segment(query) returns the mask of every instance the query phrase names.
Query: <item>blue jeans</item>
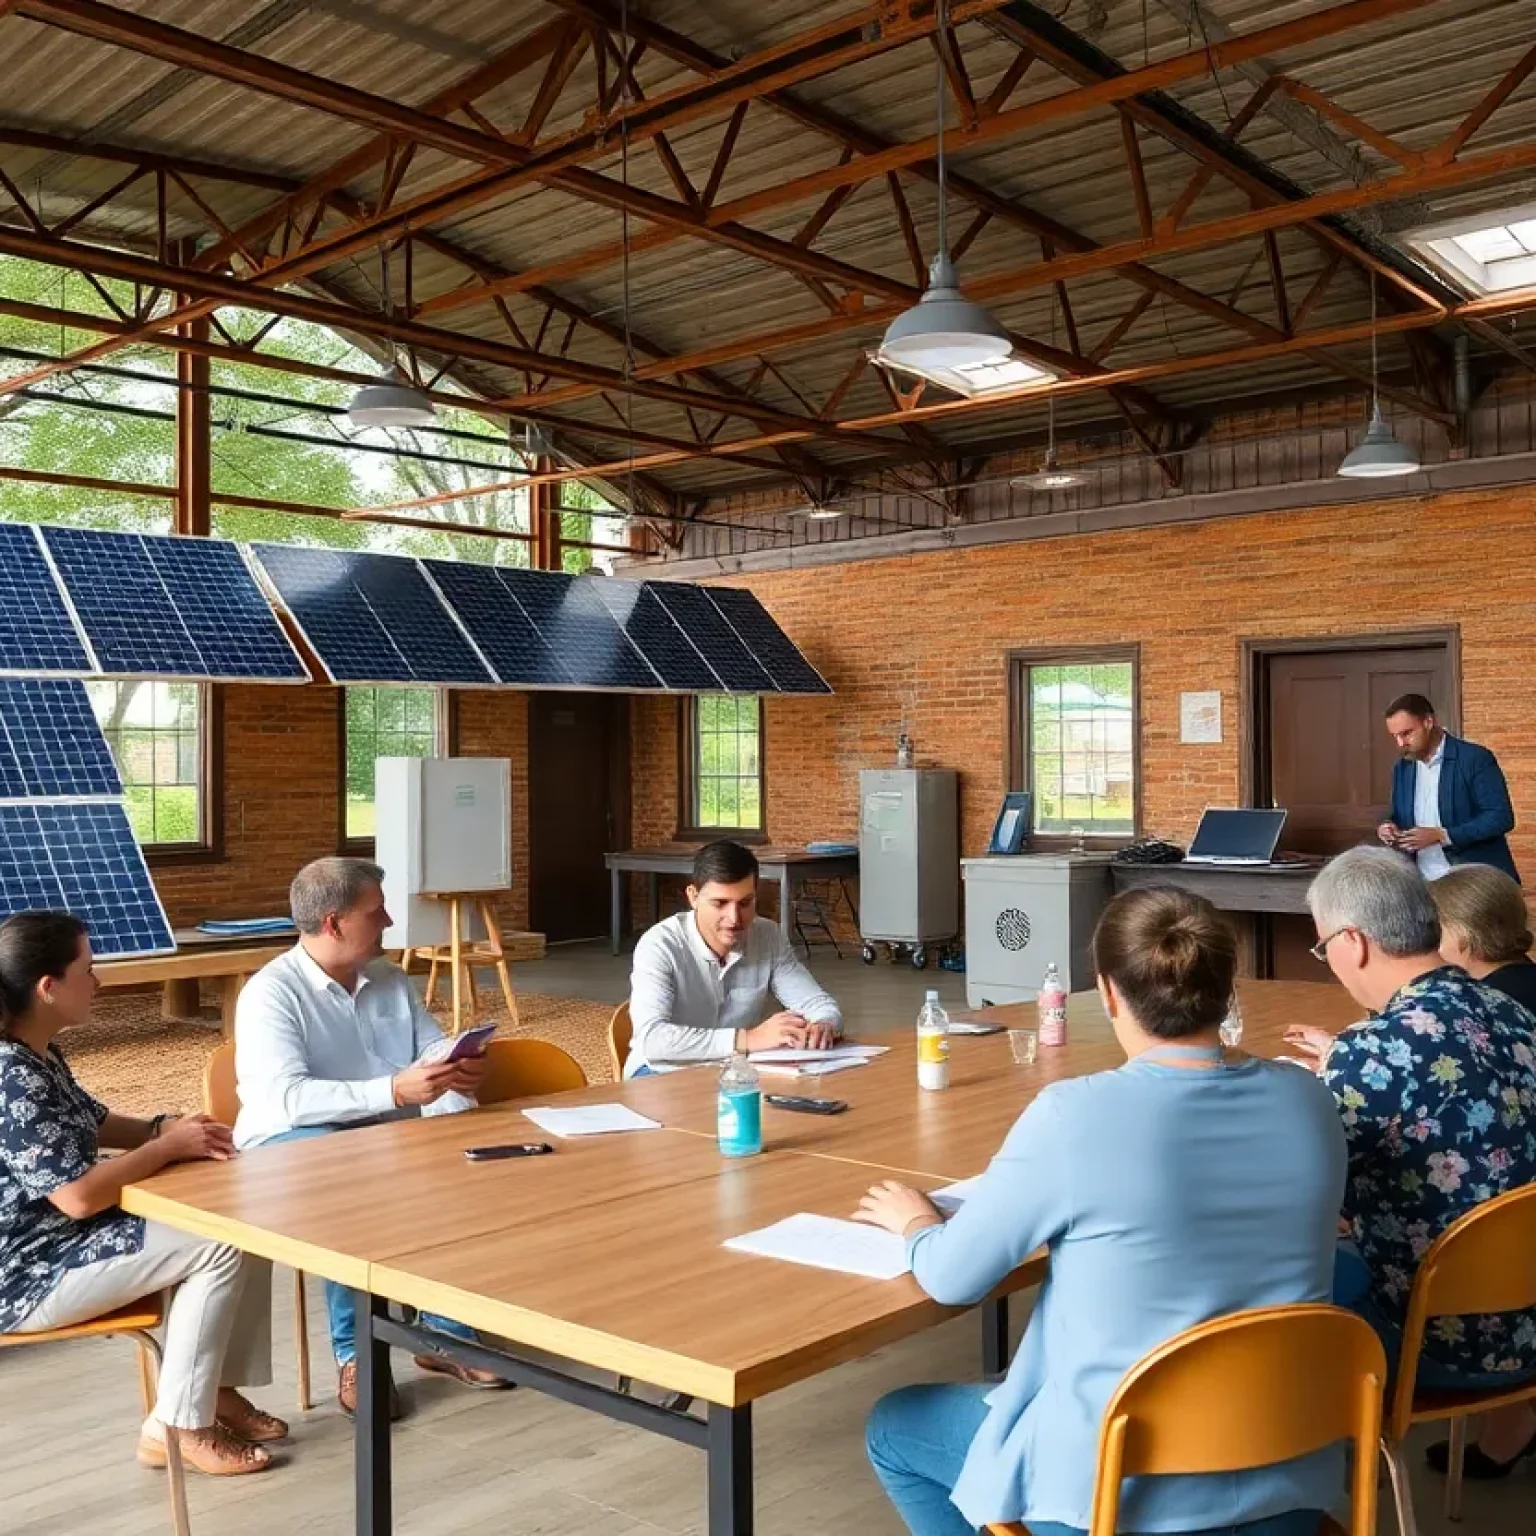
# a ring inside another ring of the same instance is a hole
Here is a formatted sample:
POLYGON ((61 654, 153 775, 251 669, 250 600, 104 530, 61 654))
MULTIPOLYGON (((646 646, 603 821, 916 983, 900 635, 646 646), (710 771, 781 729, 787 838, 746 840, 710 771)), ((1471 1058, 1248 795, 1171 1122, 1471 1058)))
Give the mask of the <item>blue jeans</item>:
MULTIPOLYGON (((338 1366, 351 1362, 356 1357, 356 1293, 350 1288, 326 1279, 323 1284, 329 1322, 329 1330, 334 1357, 338 1366)), ((351 1127, 344 1125, 300 1127, 270 1138, 263 1146, 298 1141, 343 1131, 351 1127)), ((422 1314, 420 1320, 425 1325, 465 1340, 475 1340, 476 1332, 465 1325, 429 1314, 422 1314)))
MULTIPOLYGON (((988 1412, 984 1399, 989 1386, 965 1384, 905 1387, 886 1396, 875 1405, 866 1430, 867 1453, 883 1488, 913 1536, 975 1536, 975 1529, 951 1501, 950 1494, 959 1476, 971 1443, 988 1412)), ((1316 1536, 1322 1517, 1317 1511, 1296 1511, 1256 1521, 1205 1530, 1190 1536, 1316 1536)), ((1031 1536, 1085 1536, 1078 1528, 1030 1519, 1031 1536)))

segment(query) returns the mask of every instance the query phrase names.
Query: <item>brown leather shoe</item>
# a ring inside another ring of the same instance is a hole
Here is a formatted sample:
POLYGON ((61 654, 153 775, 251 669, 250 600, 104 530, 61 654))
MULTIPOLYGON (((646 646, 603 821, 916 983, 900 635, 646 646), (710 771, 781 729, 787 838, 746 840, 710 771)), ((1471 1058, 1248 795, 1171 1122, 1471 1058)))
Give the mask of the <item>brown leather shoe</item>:
MULTIPOLYGON (((337 1397, 338 1403, 344 1413, 350 1417, 355 1416, 357 1401, 357 1365, 355 1359, 339 1366, 337 1397)), ((404 1414, 404 1407, 392 1378, 389 1385, 389 1418, 392 1423, 400 1420, 404 1414)))
POLYGON ((424 1372, 446 1375, 466 1386, 480 1390, 506 1389, 514 1384, 492 1372, 473 1368, 442 1356, 424 1354, 413 1356, 413 1363, 424 1372))

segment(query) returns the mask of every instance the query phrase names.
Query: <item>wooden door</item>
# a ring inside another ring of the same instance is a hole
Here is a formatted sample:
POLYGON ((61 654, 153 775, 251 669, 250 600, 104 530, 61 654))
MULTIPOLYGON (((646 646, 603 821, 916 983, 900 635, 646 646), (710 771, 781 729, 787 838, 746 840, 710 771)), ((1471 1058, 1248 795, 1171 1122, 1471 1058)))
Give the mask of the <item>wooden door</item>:
POLYGON ((530 902, 532 927, 553 942, 599 937, 608 932, 610 883, 602 855, 626 847, 629 831, 629 715, 626 695, 549 692, 531 694, 529 730, 530 902))
MULTIPOLYGON (((1442 724, 1455 728, 1455 688, 1450 655, 1445 644, 1270 653, 1261 659, 1260 694, 1263 707, 1259 737, 1264 758, 1257 766, 1258 803, 1284 807, 1288 812, 1281 848, 1306 854, 1330 854, 1375 839, 1375 829, 1386 817, 1397 750, 1385 728, 1385 709, 1392 700, 1407 692, 1420 692, 1434 701, 1442 724)), ((1310 921, 1297 915, 1268 918, 1260 946, 1264 972, 1277 979, 1317 980, 1325 977, 1306 949, 1316 940, 1310 921)))

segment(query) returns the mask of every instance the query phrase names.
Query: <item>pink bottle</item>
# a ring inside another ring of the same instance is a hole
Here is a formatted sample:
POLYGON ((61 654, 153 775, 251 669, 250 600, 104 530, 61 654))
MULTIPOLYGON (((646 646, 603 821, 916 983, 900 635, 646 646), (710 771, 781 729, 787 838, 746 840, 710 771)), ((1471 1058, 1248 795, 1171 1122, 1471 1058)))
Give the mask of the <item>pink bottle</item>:
POLYGON ((1048 965, 1036 999, 1038 1020, 1038 1040, 1041 1047, 1060 1047, 1066 1044, 1067 993, 1054 963, 1048 965))

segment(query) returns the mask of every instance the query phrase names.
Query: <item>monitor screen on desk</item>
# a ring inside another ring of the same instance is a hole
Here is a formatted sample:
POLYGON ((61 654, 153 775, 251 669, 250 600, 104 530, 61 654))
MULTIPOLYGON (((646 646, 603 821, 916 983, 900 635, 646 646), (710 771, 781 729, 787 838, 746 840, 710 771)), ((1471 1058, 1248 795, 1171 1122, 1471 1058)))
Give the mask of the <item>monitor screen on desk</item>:
POLYGON ((1286 811, 1270 809, 1223 809, 1207 808, 1188 852, 1188 858, 1236 859, 1257 862, 1270 862, 1284 825, 1286 811))

